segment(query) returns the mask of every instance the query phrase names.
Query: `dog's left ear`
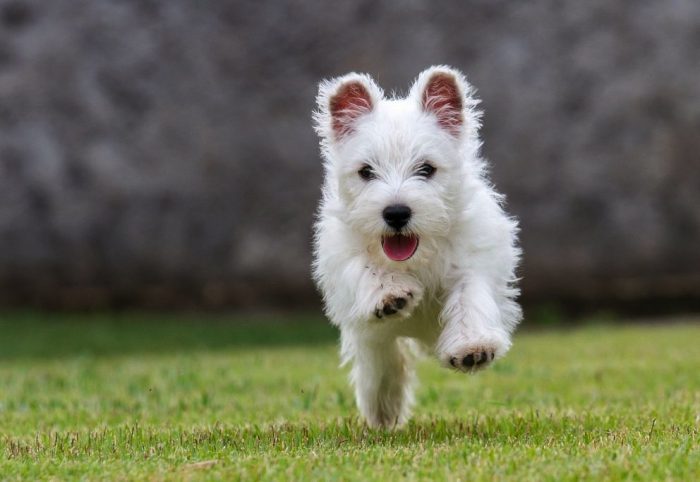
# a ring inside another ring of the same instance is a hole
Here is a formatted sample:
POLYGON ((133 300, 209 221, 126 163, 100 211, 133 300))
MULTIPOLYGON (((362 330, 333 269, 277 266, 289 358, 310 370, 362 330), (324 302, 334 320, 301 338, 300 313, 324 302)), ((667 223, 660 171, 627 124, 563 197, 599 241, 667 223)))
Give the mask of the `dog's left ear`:
POLYGON ((472 89, 462 74, 455 69, 445 66, 434 66, 422 72, 418 77, 411 90, 410 96, 417 101, 424 112, 434 115, 440 128, 444 130, 457 139, 461 138, 465 131, 475 131, 479 126, 479 113, 473 109, 478 102, 472 96, 472 89))

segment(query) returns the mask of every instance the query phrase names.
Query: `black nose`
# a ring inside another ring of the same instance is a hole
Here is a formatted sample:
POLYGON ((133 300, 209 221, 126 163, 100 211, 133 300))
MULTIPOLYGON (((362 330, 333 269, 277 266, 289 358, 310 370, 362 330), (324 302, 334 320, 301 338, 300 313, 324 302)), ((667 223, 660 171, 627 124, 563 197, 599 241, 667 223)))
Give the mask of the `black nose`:
POLYGON ((410 219, 412 212, 409 206, 397 204, 388 206, 384 209, 382 214, 385 221, 389 226, 397 230, 398 230, 405 226, 410 219))

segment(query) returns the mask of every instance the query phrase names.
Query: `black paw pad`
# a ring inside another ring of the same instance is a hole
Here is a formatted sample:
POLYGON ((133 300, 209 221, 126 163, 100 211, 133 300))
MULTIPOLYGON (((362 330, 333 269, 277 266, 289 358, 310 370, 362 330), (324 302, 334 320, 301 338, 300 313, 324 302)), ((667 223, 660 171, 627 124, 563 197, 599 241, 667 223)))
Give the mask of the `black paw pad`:
POLYGON ((406 307, 408 303, 408 299, 401 297, 390 297, 385 299, 382 307, 375 310, 375 316, 378 318, 382 318, 384 315, 389 316, 395 314, 406 307))
POLYGON ((468 367, 473 367, 475 364, 475 359, 474 354, 470 354, 465 357, 462 361, 463 366, 468 367))
POLYGON ((479 359, 476 363, 477 365, 481 365, 489 361, 489 359, 488 354, 484 351, 482 351, 479 359))
POLYGON ((453 358, 449 361, 451 365, 456 368, 465 368, 470 369, 482 367, 495 358, 495 353, 488 351, 483 351, 479 352, 471 353, 461 359, 453 358))

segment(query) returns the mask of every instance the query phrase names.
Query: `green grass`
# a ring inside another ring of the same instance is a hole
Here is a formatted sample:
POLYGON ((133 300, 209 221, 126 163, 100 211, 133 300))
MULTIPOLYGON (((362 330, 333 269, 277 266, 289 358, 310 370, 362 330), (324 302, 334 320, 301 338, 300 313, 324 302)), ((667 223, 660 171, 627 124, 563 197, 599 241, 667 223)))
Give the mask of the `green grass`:
POLYGON ((334 330, 318 319, 259 317, 120 315, 87 316, 0 315, 0 479, 120 479, 191 480, 207 479, 358 480, 700 480, 700 324, 596 326, 520 333, 509 356, 483 375, 467 376, 440 369, 432 359, 421 363, 415 416, 408 426, 395 432, 367 430, 357 418, 345 370, 338 369, 334 330))

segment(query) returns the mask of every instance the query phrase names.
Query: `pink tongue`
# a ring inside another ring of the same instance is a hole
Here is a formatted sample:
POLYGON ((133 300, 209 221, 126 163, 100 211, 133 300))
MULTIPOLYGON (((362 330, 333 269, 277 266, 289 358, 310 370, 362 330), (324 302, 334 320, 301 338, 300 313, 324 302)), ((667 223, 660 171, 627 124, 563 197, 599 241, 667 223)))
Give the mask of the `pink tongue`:
POLYGON ((406 236, 398 234, 400 235, 386 236, 382 238, 382 246, 384 251, 388 258, 395 261, 404 261, 413 256, 418 246, 418 238, 414 236, 406 236))

